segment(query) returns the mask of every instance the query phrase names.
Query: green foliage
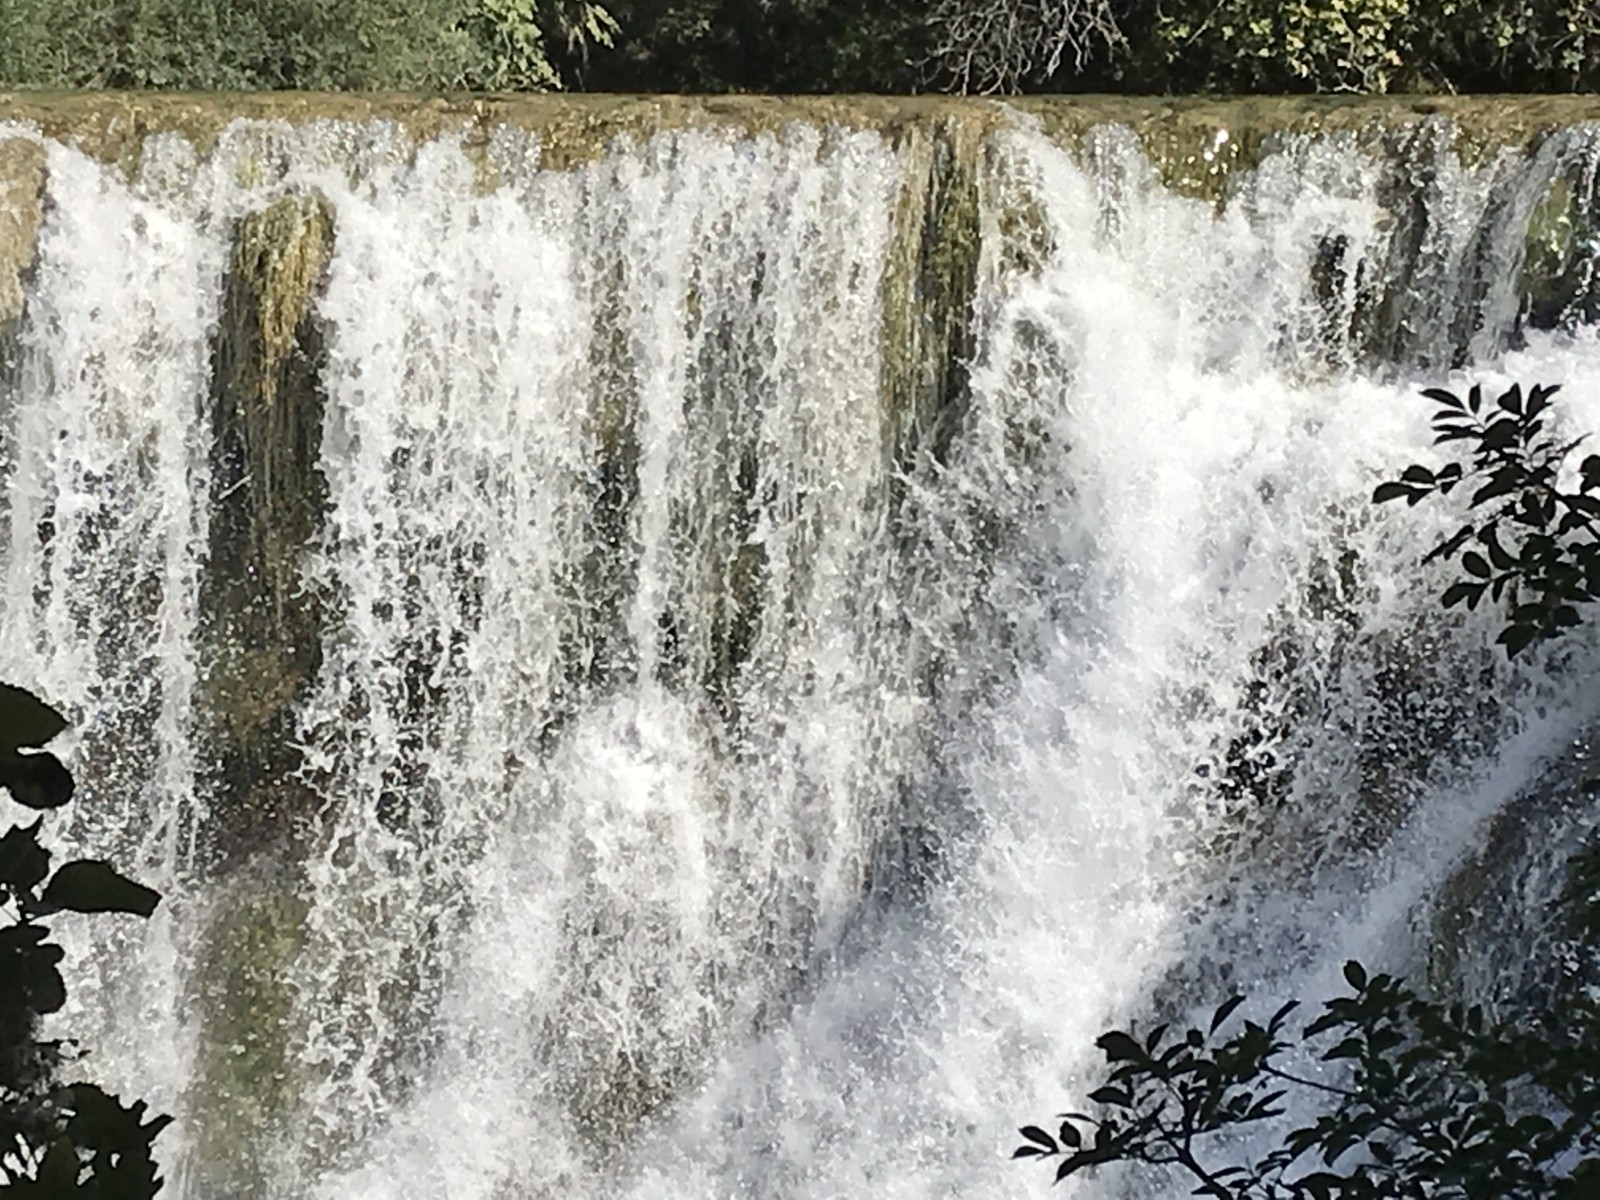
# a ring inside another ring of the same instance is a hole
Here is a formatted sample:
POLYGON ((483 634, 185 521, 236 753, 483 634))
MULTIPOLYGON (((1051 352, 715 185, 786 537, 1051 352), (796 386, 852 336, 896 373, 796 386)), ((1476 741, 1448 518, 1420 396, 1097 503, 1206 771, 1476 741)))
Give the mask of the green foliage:
POLYGON ((1598 79, 1593 47, 1600 34, 1600 11, 1588 0, 1160 0, 1159 4, 1123 9, 1124 71, 1136 90, 1239 93, 1544 92, 1593 89, 1598 79))
POLYGON ((592 90, 821 92, 937 90, 967 92, 1067 91, 1277 93, 1589 90, 1600 83, 1600 10, 1587 0, 1162 0, 1141 5, 1099 0, 889 0, 869 5, 833 0, 616 0, 608 5, 621 27, 613 50, 567 54, 562 73, 592 90))
POLYGON ((1088 1094, 1098 1114, 1062 1113, 1055 1133, 1029 1125, 1013 1157, 1056 1160, 1055 1180, 1112 1163, 1138 1163, 1180 1169, 1195 1181, 1194 1194, 1222 1200, 1387 1200, 1398 1196, 1440 1200, 1575 1200, 1596 1195, 1600 1167, 1600 1006, 1582 998, 1532 1029, 1493 1022, 1480 1009, 1426 1001, 1390 975, 1371 975, 1353 961, 1344 967, 1350 994, 1333 998, 1297 1035, 1289 1031, 1295 1004, 1283 1005, 1264 1024, 1247 1020, 1222 1037, 1241 1002, 1236 996, 1217 1008, 1207 1027, 1175 1035, 1163 1025, 1142 1036, 1116 1029, 1097 1040, 1109 1067, 1105 1083, 1088 1094), (1287 1097, 1312 1093, 1329 1104, 1320 1117, 1279 1137, 1277 1146, 1250 1163, 1211 1161, 1230 1150, 1223 1136, 1285 1116, 1287 1097), (1313 1057, 1345 1066, 1336 1083, 1313 1077, 1290 1064, 1313 1057))
POLYGON ((609 50, 582 44, 556 56, 562 75, 585 90, 628 92, 909 92, 919 90, 932 33, 919 0, 877 0, 869 5, 852 0, 680 0, 609 0, 606 6, 619 27, 609 50))
POLYGON ((1600 85, 1600 10, 1588 0, 1160 0, 1142 5, 1100 0, 692 0, 106 0, 8 0, 0 6, 0 86, 220 89, 540 89, 564 84, 611 91, 909 92, 930 89, 966 92, 1113 90, 1127 92, 1528 91, 1588 90, 1600 85))
MULTIPOLYGON (((0 930, 0 1143, 7 1157, 0 1169, 0 1193, 36 1200, 145 1200, 162 1187, 151 1154, 152 1141, 171 1120, 163 1115, 144 1120, 148 1108, 142 1101, 127 1105, 90 1082, 59 1086, 61 1069, 78 1056, 72 1044, 38 1039, 39 1019, 64 1007, 67 992, 59 967, 64 954, 42 919, 59 912, 151 914, 160 899, 156 892, 125 877, 103 860, 76 860, 51 871, 51 853, 37 840, 43 817, 31 825, 11 827, 0 839, 0 908, 11 922, 0 930)), ((63 716, 25 690, 0 683, 0 783, 19 803, 36 810, 56 809, 70 800, 74 784, 68 770, 44 746, 67 727, 63 716)))
POLYGON ((615 28, 597 0, 90 0, 7 0, 0 8, 0 86, 31 88, 161 88, 186 90, 543 89, 560 83, 550 57, 556 48, 606 43, 615 28))
POLYGON ((1424 561, 1459 559, 1462 577, 1442 593, 1443 605, 1475 608, 1486 595, 1506 605, 1507 623, 1498 639, 1509 656, 1580 623, 1578 606, 1600 598, 1600 494, 1600 456, 1587 455, 1579 467, 1576 491, 1562 487, 1562 468, 1568 456, 1584 439, 1563 442, 1547 432, 1550 401, 1558 388, 1534 386, 1526 397, 1516 384, 1487 407, 1480 387, 1473 387, 1465 400, 1441 388, 1423 392, 1440 406, 1433 420, 1436 444, 1463 442, 1470 454, 1436 471, 1421 465, 1410 465, 1398 479, 1381 484, 1372 496, 1376 503, 1402 499, 1413 505, 1432 495, 1445 495, 1461 484, 1473 484, 1470 506, 1476 517, 1427 553, 1424 561))
MULTIPOLYGON (((1146 53, 1155 58, 1145 68, 1160 71, 1178 85, 1204 90, 1299 92, 1305 90, 1387 92, 1399 81, 1414 83, 1426 72, 1416 66, 1415 43, 1429 21, 1427 0, 1224 0, 1219 4, 1167 0, 1149 31, 1146 53)), ((1444 0, 1433 7, 1454 7, 1452 0, 1444 0)))

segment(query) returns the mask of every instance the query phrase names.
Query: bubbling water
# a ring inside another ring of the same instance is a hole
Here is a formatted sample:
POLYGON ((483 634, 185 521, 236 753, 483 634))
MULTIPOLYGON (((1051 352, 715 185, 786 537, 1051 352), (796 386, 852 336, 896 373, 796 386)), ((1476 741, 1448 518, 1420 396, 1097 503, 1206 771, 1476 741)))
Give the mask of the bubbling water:
POLYGON ((1543 195, 1594 157, 1584 130, 1467 168, 1432 125, 1397 160, 1338 136, 1285 138, 1217 202, 1174 194, 1130 132, 1109 126, 1064 149, 1019 120, 992 133, 971 179, 979 204, 967 382, 915 436, 886 400, 898 350, 885 342, 915 148, 873 132, 665 133, 566 171, 541 170, 536 138, 412 146, 391 127, 233 125, 203 160, 178 139, 152 145, 133 181, 49 143, 48 206, 5 398, 7 516, 0 668, 73 711, 85 797, 62 842, 115 855, 167 893, 158 920, 100 943, 66 929, 80 964, 70 1017, 107 1080, 180 1115, 161 1145, 179 1196, 999 1196, 1030 1185, 1002 1162, 1015 1123, 1060 1106, 1083 1081, 1106 1023, 1249 991, 1262 1003, 1327 989, 1344 957, 1415 966, 1432 896, 1503 804, 1593 716, 1579 686, 1591 648, 1577 640, 1512 669, 1493 647, 1493 614, 1443 614, 1419 552, 1453 525, 1442 506, 1375 513, 1373 482, 1432 455, 1419 383, 1563 382, 1573 431, 1600 423, 1600 358, 1589 330, 1522 331, 1524 230, 1543 195), (235 223, 281 196, 316 194, 336 231, 314 304, 321 525, 292 567, 322 619, 314 671, 292 689, 293 785, 316 799, 282 843, 230 856, 210 852, 239 800, 218 779, 208 600, 215 347, 235 223), (1396 206, 1401 168, 1428 181, 1396 206))

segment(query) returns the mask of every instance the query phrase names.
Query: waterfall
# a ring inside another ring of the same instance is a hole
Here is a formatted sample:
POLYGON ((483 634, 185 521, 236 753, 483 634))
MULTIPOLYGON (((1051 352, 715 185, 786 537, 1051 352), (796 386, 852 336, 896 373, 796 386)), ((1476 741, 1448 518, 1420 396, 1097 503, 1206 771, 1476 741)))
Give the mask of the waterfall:
MULTIPOLYGON (((1585 637, 1505 663, 1492 614, 1440 610, 1443 574, 1418 560, 1457 520, 1442 505, 1378 512, 1368 502, 1376 480, 1433 455, 1420 385, 1559 382, 1573 433, 1600 427, 1592 243, 1600 133, 1584 123, 1473 148, 1444 117, 1295 132, 1206 127, 1188 156, 1163 154, 1125 123, 1086 121, 1070 136, 1035 114, 977 105, 936 119, 662 127, 580 149, 552 128, 409 129, 396 121, 234 119, 207 138, 155 132, 117 162, 19 120, 0 129, 0 198, 0 467, 0 673, 68 711, 81 799, 53 830, 62 846, 107 855, 166 894, 154 921, 63 922, 73 1002, 57 1023, 87 1044, 96 1076, 179 1117, 158 1145, 177 1197, 1007 1196, 1048 1182, 1005 1162, 1015 1124, 1064 1106, 1089 1076, 1100 1029, 1247 991, 1261 1006, 1329 990, 1345 957, 1427 971, 1439 891, 1595 716, 1585 637), (30 229, 8 309, 8 228, 30 229)), ((1109 1174, 1074 1194, 1118 1195, 1109 1174)))

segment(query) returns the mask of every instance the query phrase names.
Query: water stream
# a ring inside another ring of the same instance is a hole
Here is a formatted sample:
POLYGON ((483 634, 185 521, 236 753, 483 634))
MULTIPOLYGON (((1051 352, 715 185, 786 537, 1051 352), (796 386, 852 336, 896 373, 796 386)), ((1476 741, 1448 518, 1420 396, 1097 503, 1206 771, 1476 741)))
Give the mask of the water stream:
MULTIPOLYGON (((1582 638, 1509 668, 1493 648, 1493 616, 1444 614, 1419 554, 1455 522, 1448 510, 1371 508, 1376 480, 1432 453, 1419 385, 1560 381, 1573 431, 1600 427, 1600 351, 1575 302, 1553 329, 1528 328, 1527 229, 1558 179, 1593 179, 1592 129, 1464 166, 1437 124, 1392 153, 1350 136, 1286 138, 1217 203, 1174 193, 1129 131, 1105 126, 1069 151, 1018 119, 990 133, 971 171, 977 243, 965 377, 922 413, 895 410, 890 286, 905 275, 904 196, 927 161, 903 138, 794 126, 779 135, 663 134, 568 171, 540 170, 535 137, 412 145, 390 126, 234 124, 203 157, 180 138, 151 139, 132 179, 51 141, 42 235, 3 391, 0 672, 69 710, 82 797, 60 839, 116 857, 167 895, 155 921, 63 930, 76 961, 68 1023, 101 1076, 179 1115, 160 1145, 176 1197, 1013 1196, 1048 1183, 1006 1162, 1015 1125, 1064 1106, 1106 1024, 1250 989, 1260 1004, 1327 989, 1346 956, 1403 968, 1427 963, 1429 902, 1496 813, 1564 750, 1596 713, 1582 638), (214 366, 237 222, 283 196, 314 195, 331 211, 335 239, 305 327, 316 329, 318 532, 291 554, 292 601, 318 612, 314 669, 284 685, 278 648, 240 637, 208 590, 217 472, 214 366), (307 799, 274 836, 236 834, 250 798, 217 767, 218 748, 249 724, 221 683, 224 661, 251 663, 243 691, 265 706, 282 687, 289 787, 307 799)), ((1118 1195, 1109 1175, 1076 1194, 1118 1195)))

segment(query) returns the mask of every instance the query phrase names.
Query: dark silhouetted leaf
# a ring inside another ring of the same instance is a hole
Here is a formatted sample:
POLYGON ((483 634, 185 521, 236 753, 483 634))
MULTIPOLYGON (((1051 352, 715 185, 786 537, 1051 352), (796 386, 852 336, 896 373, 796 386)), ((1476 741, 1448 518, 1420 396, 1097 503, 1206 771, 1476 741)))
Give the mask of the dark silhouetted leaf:
POLYGON ((1508 657, 1514 657, 1539 638, 1540 632, 1538 626, 1518 624, 1509 626, 1499 635, 1497 641, 1504 646, 1508 657))
POLYGON ((1522 485, 1522 481, 1517 471, 1503 470, 1495 473, 1490 480, 1477 490, 1470 499, 1471 507, 1476 507, 1488 501, 1517 491, 1522 485))
POLYGON ((16 892, 31 893, 45 878, 49 871, 50 853, 38 844, 37 836, 41 821, 35 821, 34 825, 12 827, 0 840, 0 883, 16 892))
POLYGON ((1052 1153, 1056 1152, 1058 1148, 1056 1141, 1044 1130, 1036 1125, 1023 1126, 1019 1131, 1023 1137, 1052 1153))
POLYGON ((38 752, 0 757, 0 787, 7 789, 18 804, 37 810, 57 809, 69 802, 74 793, 74 781, 66 767, 50 752, 38 752))
POLYGON ((1111 1086, 1104 1086, 1089 1093, 1089 1099, 1097 1103, 1118 1107, 1129 1107, 1132 1103, 1130 1095, 1125 1090, 1111 1086))
POLYGON ((1245 1001, 1241 994, 1230 997, 1219 1005, 1211 1016, 1211 1027, 1210 1032, 1216 1032, 1221 1024, 1232 1016, 1245 1001))
POLYGON ((41 898, 42 904, 47 911, 66 909, 83 913, 120 912, 149 917, 161 899, 159 893, 124 877, 108 864, 98 860, 78 860, 64 865, 52 876, 41 898))
POLYGON ((7 684, 0 684, 0 754, 12 755, 20 748, 36 748, 42 746, 67 728, 67 721, 57 711, 27 690, 7 684))
POLYGON ((75 1084, 65 1090, 65 1105, 72 1111, 66 1126, 67 1135, 80 1150, 88 1151, 88 1164, 96 1195, 107 1198, 153 1196, 160 1188, 150 1143, 172 1122, 169 1116, 157 1116, 145 1122, 148 1107, 142 1100, 126 1105, 94 1084, 75 1084))
POLYGON ((1145 1051, 1130 1035, 1121 1031, 1109 1031, 1098 1038, 1096 1044, 1103 1051, 1110 1062, 1140 1060, 1146 1057, 1145 1051))
POLYGON ((45 941, 50 931, 37 924, 23 924, 0 929, 0 996, 4 997, 4 1010, 8 1012, 27 1011, 37 1014, 53 1013, 65 1005, 65 987, 58 968, 65 954, 59 945, 45 941))
POLYGON ((1462 527, 1447 539, 1426 554, 1422 560, 1425 565, 1439 559, 1451 556, 1477 532, 1475 526, 1469 524, 1462 527))
POLYGON ((1498 570, 1505 571, 1514 567, 1516 561, 1504 548, 1499 541, 1497 533, 1493 527, 1489 527, 1480 534, 1479 539, 1485 546, 1488 551, 1491 563, 1498 570))

